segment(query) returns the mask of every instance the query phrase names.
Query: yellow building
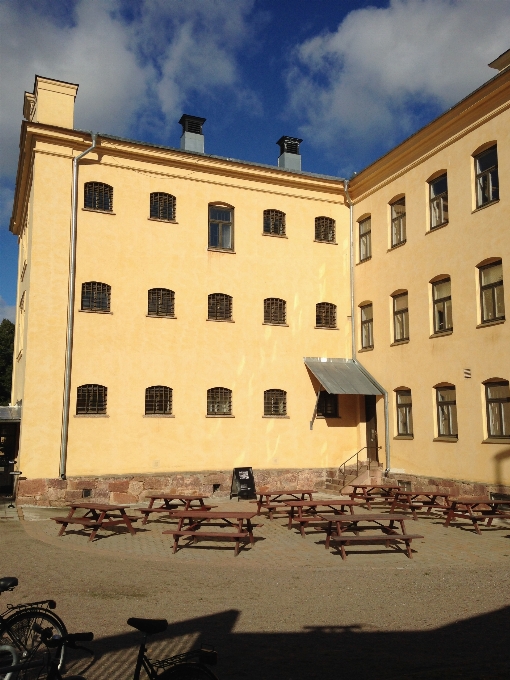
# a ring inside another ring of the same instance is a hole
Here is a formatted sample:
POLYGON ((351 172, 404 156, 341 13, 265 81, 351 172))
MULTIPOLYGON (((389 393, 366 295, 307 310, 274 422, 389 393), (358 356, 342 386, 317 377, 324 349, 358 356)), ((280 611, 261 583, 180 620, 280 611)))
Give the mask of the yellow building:
POLYGON ((17 496, 20 503, 57 504, 86 495, 133 503, 153 489, 229 492, 232 467, 253 466, 258 487, 293 484, 341 489, 355 460, 371 459, 373 468, 356 470, 365 476, 386 474, 421 485, 472 484, 464 489, 502 491, 510 484, 509 331, 504 319, 504 275, 510 261, 509 209, 510 181, 508 54, 494 64, 502 71, 469 97, 348 182, 301 171, 300 140, 282 136, 277 167, 205 155, 202 118, 182 116, 181 150, 74 130, 73 111, 78 86, 36 76, 34 91, 25 95, 18 175, 11 229, 20 241, 17 324, 12 401, 21 413, 17 470, 21 473, 17 496))

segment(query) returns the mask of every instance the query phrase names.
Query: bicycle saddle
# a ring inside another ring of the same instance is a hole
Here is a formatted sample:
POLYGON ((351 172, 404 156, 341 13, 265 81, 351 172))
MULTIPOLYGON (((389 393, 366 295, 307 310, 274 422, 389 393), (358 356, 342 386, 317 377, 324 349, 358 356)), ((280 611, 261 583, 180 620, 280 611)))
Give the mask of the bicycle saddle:
POLYGON ((128 625, 140 631, 150 635, 162 632, 166 630, 168 626, 167 620, 163 619, 128 618, 127 623, 128 625))
POLYGON ((15 577, 4 577, 0 579, 0 592, 11 590, 18 585, 18 579, 15 577))

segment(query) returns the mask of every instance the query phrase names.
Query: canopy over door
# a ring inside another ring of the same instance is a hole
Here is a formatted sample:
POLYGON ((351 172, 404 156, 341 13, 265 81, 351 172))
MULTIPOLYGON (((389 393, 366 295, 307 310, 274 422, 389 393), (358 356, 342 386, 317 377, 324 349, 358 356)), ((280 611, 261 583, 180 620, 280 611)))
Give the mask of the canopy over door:
POLYGON ((320 358, 306 357, 304 360, 305 364, 329 394, 341 394, 382 395, 383 393, 367 376, 354 361, 348 359, 336 358, 320 358))

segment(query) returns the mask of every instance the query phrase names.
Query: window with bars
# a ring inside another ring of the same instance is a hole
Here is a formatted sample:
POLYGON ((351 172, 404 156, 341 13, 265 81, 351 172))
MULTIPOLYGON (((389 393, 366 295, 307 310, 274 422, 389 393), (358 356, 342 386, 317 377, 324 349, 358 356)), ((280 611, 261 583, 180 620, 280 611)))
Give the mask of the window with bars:
POLYGON ((232 297, 229 295, 218 293, 208 295, 208 320, 232 320, 232 297))
POLYGON ((87 385, 82 385, 77 388, 77 394, 76 415, 85 415, 89 414, 94 415, 104 415, 107 411, 107 387, 96 384, 85 384, 87 385))
POLYGON ((338 395, 334 394, 330 394, 326 391, 321 391, 319 395, 317 406, 317 417, 330 418, 335 418, 339 417, 338 402, 338 395))
POLYGON ((399 436, 413 436, 412 404, 412 399, 411 390, 396 390, 396 397, 397 421, 397 432, 399 436))
POLYGON ((334 219, 324 216, 315 217, 315 241, 335 243, 336 241, 336 223, 334 219))
POLYGON ((432 284, 434 311, 434 333, 440 333, 453 330, 451 291, 451 282, 450 278, 445 278, 432 284))
POLYGON ((481 207, 489 203, 499 200, 498 158, 497 153, 497 145, 495 145, 475 156, 476 189, 477 207, 481 207))
POLYGON ((510 437, 510 387, 508 381, 494 382, 485 382, 488 436, 496 438, 506 438, 510 437))
POLYGON ((394 328, 394 342, 398 342, 406 340, 409 340, 409 321, 408 298, 408 293, 405 292, 398 295, 393 296, 393 306, 394 328))
POLYGON ((263 233, 272 235, 285 236, 286 234, 286 216, 284 212, 272 209, 268 209, 263 211, 263 233))
POLYGON ((176 197, 170 194, 161 192, 154 192, 150 194, 150 218, 167 221, 172 221, 176 219, 176 197))
POLYGON ((333 329, 337 327, 336 322, 337 308, 335 304, 324 302, 316 304, 316 328, 328 328, 333 329))
POLYGON ((87 182, 84 186, 84 207, 88 209, 111 212, 113 209, 113 187, 107 184, 99 182, 87 182))
POLYGON ((436 389, 437 421, 438 431, 438 437, 447 437, 458 438, 456 397, 456 390, 455 386, 447 386, 436 389))
POLYGON ((374 347, 373 330, 373 304, 363 305, 360 309, 361 313, 361 341, 362 349, 370 349, 374 347))
POLYGON ((166 386, 157 385, 146 388, 145 393, 145 415, 172 415, 172 402, 173 390, 166 386))
POLYGON ((272 389, 264 391, 264 416, 287 416, 287 392, 279 389, 272 389))
POLYGON ((502 261, 500 260, 479 268, 480 272, 481 323, 481 324, 505 319, 504 291, 502 261))
POLYGON ((234 246, 233 231, 233 209, 226 207, 211 205, 209 207, 209 248, 221 250, 233 250, 234 246))
POLYGON ((360 262, 370 259, 372 255, 371 242, 371 217, 369 217, 359 222, 359 254, 360 262))
POLYGON ((395 247, 406 242, 406 211, 405 196, 391 205, 391 246, 395 247))
POLYGON ((433 229, 447 224, 449 220, 448 213, 448 198, 447 173, 429 182, 429 195, 430 217, 430 228, 433 229))
POLYGON ((110 312, 111 293, 111 286, 104 283, 92 281, 93 282, 87 282, 82 284, 81 304, 81 311, 91 311, 110 312))
POLYGON ((286 301, 278 298, 268 298, 264 300, 264 324, 282 325, 286 325, 286 301))
POLYGON ((207 415, 218 416, 232 415, 232 392, 230 389, 221 387, 217 387, 207 390, 207 415))
POLYGON ((165 317, 175 317, 175 293, 171 290, 163 288, 157 288, 148 290, 148 316, 165 317))

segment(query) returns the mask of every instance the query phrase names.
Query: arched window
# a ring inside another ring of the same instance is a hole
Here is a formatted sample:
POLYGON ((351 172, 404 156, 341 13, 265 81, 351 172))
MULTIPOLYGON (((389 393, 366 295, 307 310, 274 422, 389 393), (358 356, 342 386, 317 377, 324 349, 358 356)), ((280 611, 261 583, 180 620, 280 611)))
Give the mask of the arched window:
POLYGON ((107 387, 96 384, 86 384, 78 387, 77 392, 76 415, 83 415, 87 414, 98 415, 102 415, 106 414, 107 408, 107 387))
POLYGON ((336 239, 336 223, 334 219, 324 216, 315 217, 315 240, 321 242, 328 242, 335 243, 336 239))
POLYGON ((217 321, 226 320, 232 320, 232 297, 226 294, 218 293, 208 295, 208 319, 217 321))
POLYGON ((409 340, 409 320, 408 299, 408 295, 407 291, 405 291, 393 295, 393 308, 394 330, 394 342, 399 342, 409 340))
POLYGON ((81 310, 83 311, 110 312, 111 292, 111 286, 104 283, 94 281, 90 282, 82 283, 81 310))
POLYGON ((268 234, 281 236, 285 236, 286 232, 286 216, 284 212, 273 209, 268 209, 263 211, 263 233, 268 234))
POLYGON ((362 262, 371 258, 372 254, 371 239, 371 216, 369 216, 359 222, 359 261, 362 262))
POLYGON ((148 291, 148 316, 167 317, 175 317, 175 293, 171 290, 163 288, 155 288, 148 291))
POLYGON ((320 303, 316 304, 316 328, 336 328, 336 317, 337 309, 336 305, 331 303, 325 302, 320 303))
POLYGON ((444 383, 435 387, 436 393, 437 419, 438 437, 458 438, 457 414, 456 399, 456 389, 454 385, 444 383))
POLYGON ((361 318, 361 343, 362 349, 370 349, 374 347, 373 324, 373 307, 372 303, 367 303, 360 306, 361 318))
POLYGON ((176 197, 170 194, 161 192, 154 192, 150 194, 150 218, 167 221, 173 221, 176 217, 176 197))
POLYGON ((484 382, 485 388, 487 423, 487 432, 489 437, 494 438, 510 438, 510 388, 509 381, 497 379, 492 379, 484 382))
POLYGON ((397 424, 397 432, 398 436, 413 436, 412 402, 412 395, 411 390, 404 387, 401 387, 395 390, 396 396, 397 424))
POLYGON ((211 204, 209 207, 209 249, 229 251, 233 251, 234 247, 234 210, 232 206, 217 204, 211 204))
POLYGON ((449 218, 448 205, 448 197, 447 172, 429 181, 429 197, 430 219, 430 229, 434 229, 438 227, 443 226, 448 223, 449 218))
POLYGON ((403 197, 391 204, 391 248, 395 247, 406 242, 406 208, 405 197, 403 197))
POLYGON ((278 298, 268 298, 264 300, 264 324, 281 325, 286 325, 286 301, 278 298))
POLYGON ((434 333, 441 333, 453 330, 452 308, 451 291, 451 280, 448 276, 447 277, 437 280, 432 283, 432 288, 434 312, 434 333))
POLYGON ((113 187, 107 184, 99 182, 87 182, 84 186, 84 207, 88 209, 94 210, 111 212, 113 208, 113 187))
POLYGON ((172 389, 166 386, 157 385, 146 388, 145 393, 145 415, 172 415, 172 399, 173 393, 172 389))
POLYGON ((232 415, 232 392, 230 389, 222 387, 217 387, 207 390, 207 416, 219 416, 232 415))
POLYGON ((287 395, 286 391, 278 389, 271 389, 264 391, 264 416, 287 416, 287 395))
POLYGON ((497 149, 497 145, 495 145, 474 156, 476 179, 476 202, 478 208, 492 202, 499 200, 498 158, 497 149))
POLYGON ((505 315, 503 275, 502 260, 495 260, 483 266, 479 266, 481 309, 481 323, 504 320, 505 315))

